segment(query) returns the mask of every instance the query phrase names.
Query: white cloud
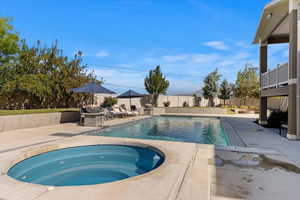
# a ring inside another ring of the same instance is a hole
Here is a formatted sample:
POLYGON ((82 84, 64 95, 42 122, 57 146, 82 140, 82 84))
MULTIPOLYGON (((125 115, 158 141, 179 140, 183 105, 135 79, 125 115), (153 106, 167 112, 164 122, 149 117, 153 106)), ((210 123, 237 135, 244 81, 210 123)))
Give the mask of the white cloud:
MULTIPOLYGON (((161 60, 156 60, 156 61, 161 63, 161 62, 166 64, 171 63, 181 62, 196 63, 209 63, 217 61, 219 57, 218 54, 175 54, 173 55, 169 55, 163 56, 162 55, 161 60)), ((155 59, 151 59, 147 58, 148 61, 155 61, 155 59)))
POLYGON ((219 63, 219 65, 223 67, 230 66, 236 63, 234 62, 236 61, 230 60, 225 60, 219 63))
POLYGON ((204 45, 217 50, 227 50, 230 48, 222 41, 209 41, 202 44, 204 44, 204 45))
POLYGON ((120 72, 119 70, 115 69, 96 69, 94 71, 97 77, 98 78, 99 78, 103 77, 104 81, 104 85, 113 90, 117 92, 121 92, 126 90, 129 89, 133 89, 142 92, 144 92, 143 87, 144 89, 144 78, 146 75, 146 73, 136 73, 128 71, 129 72, 124 71, 120 72))
MULTIPOLYGON (((155 49, 150 52, 152 53, 146 52, 142 55, 136 56, 129 55, 125 63, 115 64, 115 66, 119 66, 136 69, 138 71, 130 70, 109 69, 103 70, 96 70, 96 74, 103 78, 108 83, 110 83, 124 86, 121 90, 122 91, 131 87, 136 90, 140 90, 136 88, 144 88, 144 77, 148 74, 148 70, 153 68, 157 65, 161 65, 162 71, 170 82, 170 92, 176 93, 176 91, 184 91, 187 93, 200 89, 202 85, 203 78, 214 69, 218 68, 223 77, 232 82, 235 80, 237 72, 244 67, 245 63, 250 62, 257 66, 258 54, 258 48, 252 48, 243 43, 238 43, 235 41, 227 41, 230 46, 230 51, 221 51, 216 53, 196 52, 179 52, 176 50, 169 49, 159 50, 155 49)), ((277 51, 276 55, 271 56, 270 60, 270 64, 277 63, 275 64, 282 63, 285 47, 279 46, 272 49, 270 54, 277 51)), ((214 43, 213 45, 222 50, 228 48, 222 41, 214 41, 219 43, 214 43)))
POLYGON ((95 54, 97 55, 95 56, 100 57, 106 57, 110 55, 108 52, 109 51, 103 50, 101 50, 95 54))
POLYGON ((192 55, 191 57, 192 59, 190 60, 194 63, 209 63, 217 61, 219 58, 220 57, 216 54, 194 54, 196 55, 192 55))
POLYGON ((180 54, 176 55, 170 55, 162 56, 162 61, 169 62, 173 62, 185 60, 188 56, 189 55, 183 54, 180 54))
POLYGON ((251 55, 250 53, 239 53, 235 55, 231 58, 234 60, 240 60, 249 58, 251 55))

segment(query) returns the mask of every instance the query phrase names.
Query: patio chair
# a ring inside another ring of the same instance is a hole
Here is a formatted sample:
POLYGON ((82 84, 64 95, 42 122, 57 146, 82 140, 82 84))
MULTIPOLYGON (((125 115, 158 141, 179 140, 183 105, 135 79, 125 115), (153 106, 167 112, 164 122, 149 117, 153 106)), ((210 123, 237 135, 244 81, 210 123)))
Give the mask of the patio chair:
POLYGON ((83 125, 84 123, 84 113, 87 113, 87 109, 85 107, 81 107, 80 110, 80 118, 79 125, 83 125))
POLYGON ((125 113, 129 116, 135 116, 138 114, 136 112, 128 111, 126 108, 125 104, 122 104, 120 107, 120 111, 125 113))
POLYGON ((103 109, 104 115, 104 119, 107 120, 115 118, 114 117, 114 115, 108 110, 110 109, 105 108, 103 109))
POLYGON ((124 116, 125 118, 126 113, 120 111, 120 109, 115 107, 108 107, 109 113, 113 115, 114 116, 123 118, 124 116))
POLYGON ((139 115, 140 114, 136 106, 135 105, 131 105, 131 109, 130 107, 131 111, 131 112, 136 113, 134 114, 139 115))

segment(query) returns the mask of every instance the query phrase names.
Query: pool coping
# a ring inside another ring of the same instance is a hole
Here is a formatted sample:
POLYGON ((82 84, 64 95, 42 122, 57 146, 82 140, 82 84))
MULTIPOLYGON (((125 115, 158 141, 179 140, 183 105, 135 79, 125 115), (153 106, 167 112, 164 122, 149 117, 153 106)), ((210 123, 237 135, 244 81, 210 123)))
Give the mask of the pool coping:
MULTIPOLYGON (((159 185, 164 183, 165 187, 156 187, 163 195, 164 198, 157 198, 160 199, 174 199, 169 197, 174 195, 178 196, 181 190, 182 185, 187 175, 186 174, 190 166, 191 162, 203 170, 208 177, 204 180, 209 186, 209 173, 205 172, 209 169, 209 159, 212 159, 214 149, 213 145, 206 145, 190 143, 163 141, 158 141, 127 138, 115 138, 100 136, 80 135, 72 138, 68 138, 63 141, 54 141, 49 144, 24 150, 17 150, 8 154, 1 168, 0 183, 0 187, 7 188, 5 192, 0 190, 0 198, 7 199, 12 195, 23 194, 23 199, 32 199, 28 196, 38 194, 33 199, 54 199, 53 194, 60 196, 69 195, 71 191, 74 192, 74 188, 83 192, 86 190, 96 194, 107 195, 105 199, 113 199, 109 191, 120 187, 125 188, 128 192, 128 199, 141 199, 143 196, 131 194, 130 191, 135 191, 136 187, 146 188, 147 187, 155 187, 150 184, 147 186, 147 179, 151 183, 155 182, 159 185), (92 185, 78 186, 61 186, 57 187, 53 186, 47 186, 24 182, 19 181, 12 178, 7 175, 8 169, 17 163, 27 158, 46 152, 65 148, 81 146, 86 146, 88 145, 125 145, 152 148, 156 151, 158 151, 165 155, 165 160, 161 166, 147 173, 126 179, 109 183, 92 185), (204 151, 208 153, 204 156, 203 153, 199 154, 204 163, 194 163, 198 151, 204 151), (169 189, 166 191, 161 191, 165 188, 169 189)), ((149 198, 142 198, 145 199, 152 199, 150 194, 149 198)), ((147 193, 155 192, 151 190, 147 193)), ((201 191, 196 191, 194 192, 198 193, 201 191)))

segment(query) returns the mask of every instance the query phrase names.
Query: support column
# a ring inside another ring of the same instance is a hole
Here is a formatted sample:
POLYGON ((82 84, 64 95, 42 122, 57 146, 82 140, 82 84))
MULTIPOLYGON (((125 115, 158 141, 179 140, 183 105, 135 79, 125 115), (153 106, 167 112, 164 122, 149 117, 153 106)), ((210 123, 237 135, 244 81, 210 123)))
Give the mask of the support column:
POLYGON ((299 106, 297 100, 297 63, 298 37, 298 30, 297 23, 298 19, 297 15, 298 15, 297 9, 293 9, 290 11, 289 20, 289 35, 290 33, 289 39, 290 37, 289 46, 289 83, 288 87, 289 91, 288 96, 288 131, 287 138, 293 140, 297 139, 297 124, 299 120, 297 120, 297 109, 299 106))
MULTIPOLYGON (((262 73, 263 73, 267 72, 267 68, 268 62, 267 63, 268 55, 268 45, 266 44, 261 44, 260 49, 260 82, 261 84, 262 77, 262 73)), ((262 125, 266 125, 267 123, 267 97, 262 97, 260 94, 260 116, 259 123, 262 125)))

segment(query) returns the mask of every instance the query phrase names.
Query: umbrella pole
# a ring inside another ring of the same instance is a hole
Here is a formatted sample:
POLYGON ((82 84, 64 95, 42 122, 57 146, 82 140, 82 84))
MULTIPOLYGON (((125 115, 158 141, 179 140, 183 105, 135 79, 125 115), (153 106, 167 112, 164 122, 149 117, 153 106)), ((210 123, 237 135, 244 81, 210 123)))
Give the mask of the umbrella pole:
POLYGON ((130 112, 131 110, 131 96, 130 98, 130 112))

